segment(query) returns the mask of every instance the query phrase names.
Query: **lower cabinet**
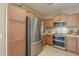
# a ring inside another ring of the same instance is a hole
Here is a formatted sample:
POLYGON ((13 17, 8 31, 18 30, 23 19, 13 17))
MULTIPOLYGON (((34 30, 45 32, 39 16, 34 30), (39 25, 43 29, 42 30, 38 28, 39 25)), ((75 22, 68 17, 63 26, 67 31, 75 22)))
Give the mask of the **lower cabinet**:
POLYGON ((76 47, 77 49, 76 44, 76 37, 68 37, 70 36, 66 37, 66 50, 74 52, 76 52, 76 47))
POLYGON ((43 45, 47 45, 45 44, 52 45, 53 43, 53 38, 52 37, 54 36, 47 34, 43 36, 43 45))
POLYGON ((18 40, 16 41, 11 41, 9 46, 10 48, 10 55, 13 56, 25 56, 26 54, 26 49, 25 44, 25 40, 18 40))
POLYGON ((47 44, 46 43, 46 36, 44 34, 42 40, 43 38, 43 45, 47 44))
POLYGON ((77 38, 77 53, 79 53, 79 38, 77 38))

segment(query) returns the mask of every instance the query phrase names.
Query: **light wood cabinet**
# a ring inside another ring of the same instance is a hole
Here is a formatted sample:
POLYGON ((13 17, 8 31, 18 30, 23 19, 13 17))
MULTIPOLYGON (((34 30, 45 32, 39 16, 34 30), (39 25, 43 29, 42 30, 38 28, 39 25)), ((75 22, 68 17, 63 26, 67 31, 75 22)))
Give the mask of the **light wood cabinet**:
POLYGON ((52 45, 53 43, 52 35, 48 35, 46 42, 46 44, 52 45))
POLYGON ((78 12, 77 15, 77 22, 78 24, 77 24, 79 28, 79 14, 78 12))
POLYGON ((79 38, 77 38, 77 53, 79 53, 79 38))
POLYGON ((11 41, 16 40, 20 40, 25 39, 25 35, 24 37, 25 33, 25 22, 15 21, 11 20, 11 25, 10 23, 11 27, 11 31, 10 29, 11 33, 11 41))
POLYGON ((47 34, 43 36, 43 45, 47 45, 45 44, 52 45, 53 44, 53 40, 52 35, 47 35, 47 34))
POLYGON ((45 35, 43 35, 43 45, 46 45, 46 40, 47 36, 45 35))
POLYGON ((54 18, 54 22, 59 21, 60 20, 60 16, 55 16, 54 18))
POLYGON ((54 17, 54 22, 61 21, 62 21, 66 22, 67 20, 67 15, 65 14, 60 14, 54 17))
POLYGON ((70 36, 66 37, 66 50, 73 51, 71 52, 76 52, 76 37, 68 37, 70 36))
POLYGON ((26 55, 26 51, 25 42, 26 42, 23 38, 22 40, 12 41, 10 41, 10 46, 9 44, 10 50, 10 56, 25 56, 26 55))
POLYGON ((9 4, 11 5, 7 6, 9 7, 8 10, 9 10, 7 14, 8 14, 8 21, 7 19, 8 23, 8 30, 7 28, 8 32, 7 34, 8 36, 8 47, 7 48, 8 52, 7 52, 9 56, 25 56, 26 54, 26 36, 25 38, 26 34, 25 36, 26 30, 26 26, 25 28, 26 24, 25 19, 26 21, 25 17, 26 18, 25 14, 26 14, 24 10, 14 5, 9 4))
POLYGON ((77 16, 77 14, 71 14, 73 15, 69 15, 67 21, 67 25, 68 27, 72 27, 77 26, 78 22, 77 24, 78 21, 77 16))
POLYGON ((25 28, 25 23, 20 21, 8 20, 10 21, 10 25, 9 23, 10 27, 9 30, 11 31, 7 34, 11 36, 9 36, 8 45, 8 55, 19 56, 26 55, 26 42, 25 38, 26 40, 25 35, 25 31, 26 33, 25 28))
POLYGON ((26 10, 22 8, 18 7, 20 6, 14 6, 16 5, 9 4, 8 7, 8 19, 16 20, 23 21, 26 19, 26 10))
POLYGON ((44 26, 45 28, 49 28, 54 26, 54 23, 52 19, 48 19, 50 20, 44 20, 44 26))

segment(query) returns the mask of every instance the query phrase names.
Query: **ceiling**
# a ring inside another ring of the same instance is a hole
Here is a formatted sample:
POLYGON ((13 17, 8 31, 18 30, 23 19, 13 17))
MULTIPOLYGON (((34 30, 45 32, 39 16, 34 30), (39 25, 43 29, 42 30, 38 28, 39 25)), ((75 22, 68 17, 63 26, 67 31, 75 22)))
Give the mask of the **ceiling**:
POLYGON ((49 14, 53 13, 67 9, 75 7, 78 7, 79 5, 79 3, 24 3, 22 4, 29 8, 33 10, 34 11, 35 11, 44 16, 51 15, 49 14))

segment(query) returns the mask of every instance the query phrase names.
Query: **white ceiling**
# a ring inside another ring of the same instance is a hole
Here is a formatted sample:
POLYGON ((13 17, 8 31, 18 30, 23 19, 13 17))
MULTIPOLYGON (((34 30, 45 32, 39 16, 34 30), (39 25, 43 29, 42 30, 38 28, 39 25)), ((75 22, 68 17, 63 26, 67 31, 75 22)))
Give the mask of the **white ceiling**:
POLYGON ((54 3, 56 4, 52 3, 48 6, 48 3, 24 3, 22 4, 29 8, 35 11, 44 16, 51 15, 49 14, 53 13, 64 10, 71 8, 78 7, 79 5, 79 3, 54 3))

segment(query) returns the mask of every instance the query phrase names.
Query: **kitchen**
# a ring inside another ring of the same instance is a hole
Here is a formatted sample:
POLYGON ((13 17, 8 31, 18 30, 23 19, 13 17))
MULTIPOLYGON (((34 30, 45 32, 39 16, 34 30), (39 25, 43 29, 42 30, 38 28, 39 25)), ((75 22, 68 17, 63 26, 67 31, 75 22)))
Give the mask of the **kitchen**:
POLYGON ((36 56, 34 55, 43 56, 48 56, 59 55, 57 56, 61 55, 59 56, 66 55, 72 55, 76 56, 74 55, 79 55, 79 27, 78 29, 79 25, 79 7, 77 6, 79 6, 78 2, 77 4, 71 3, 73 4, 70 4, 66 3, 68 4, 61 3, 57 4, 51 3, 38 3, 34 4, 30 3, 19 3, 17 4, 8 4, 7 12, 8 18, 8 47, 8 55, 11 56, 36 56), (56 53, 56 51, 54 52, 54 50, 52 49, 52 51, 49 49, 52 48, 54 48, 56 50, 57 49, 57 54, 56 53), (45 53, 48 51, 50 51, 50 53, 45 55, 45 53), (47 50, 45 51, 43 50, 44 46, 47 50), (63 51, 65 52, 62 53, 62 51, 63 51), (55 53, 56 54, 53 54, 51 53, 55 53), (58 51, 59 51, 60 51, 59 54, 58 51), (46 9, 48 10, 45 10, 46 9))
POLYGON ((74 14, 66 16, 68 15, 65 15, 65 16, 61 14, 56 16, 54 16, 56 17, 51 19, 53 20, 49 19, 51 20, 44 20, 44 24, 45 28, 44 26, 45 31, 43 37, 43 41, 44 45, 48 44, 49 45, 53 45, 54 47, 68 51, 75 52, 75 53, 79 53, 78 51, 79 49, 78 44, 79 46, 78 41, 78 32, 79 30, 78 25, 79 23, 78 22, 79 14, 74 14), (57 34, 58 34, 58 36, 54 36, 57 34), (59 29, 57 29, 58 26, 59 29), (56 24, 58 25, 55 25, 56 24), (55 40, 56 39, 58 40, 55 40))

